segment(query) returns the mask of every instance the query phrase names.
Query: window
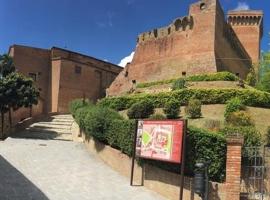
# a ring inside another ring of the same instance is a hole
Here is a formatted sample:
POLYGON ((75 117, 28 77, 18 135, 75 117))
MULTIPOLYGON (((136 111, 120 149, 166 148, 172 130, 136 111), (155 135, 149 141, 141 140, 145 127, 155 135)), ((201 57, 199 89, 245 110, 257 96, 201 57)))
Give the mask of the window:
POLYGON ((203 10, 206 8, 206 4, 205 3, 201 3, 200 5, 200 9, 203 10))
POLYGON ((81 70, 82 70, 80 66, 75 66, 75 73, 77 74, 81 74, 81 70))
POLYGON ((37 81, 37 74, 35 73, 29 73, 29 75, 28 73, 29 77, 33 79, 33 81, 37 81))
POLYGON ((182 72, 182 76, 186 76, 186 72, 184 72, 186 71, 182 72))

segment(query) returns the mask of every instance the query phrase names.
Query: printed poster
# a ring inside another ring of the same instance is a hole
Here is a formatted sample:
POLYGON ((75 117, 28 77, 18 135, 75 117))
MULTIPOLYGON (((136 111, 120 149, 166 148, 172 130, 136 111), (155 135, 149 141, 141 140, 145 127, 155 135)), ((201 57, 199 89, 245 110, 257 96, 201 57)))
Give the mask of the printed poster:
POLYGON ((183 132, 184 126, 184 122, 180 120, 164 120, 160 121, 154 120, 139 120, 138 123, 137 137, 136 144, 136 154, 137 156, 149 159, 159 160, 177 163, 181 163, 182 148, 183 132))

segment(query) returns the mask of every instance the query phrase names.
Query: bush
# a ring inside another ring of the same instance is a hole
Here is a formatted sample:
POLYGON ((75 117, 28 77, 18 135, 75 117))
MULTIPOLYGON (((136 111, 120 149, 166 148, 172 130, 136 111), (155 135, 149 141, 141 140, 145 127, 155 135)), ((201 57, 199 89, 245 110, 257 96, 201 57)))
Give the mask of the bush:
POLYGON ((246 108, 241 99, 236 97, 237 98, 234 98, 228 101, 226 105, 224 116, 226 121, 228 121, 228 117, 232 114, 231 113, 243 110, 247 109, 246 108))
POLYGON ((147 118, 152 114, 154 113, 154 107, 150 100, 144 100, 142 101, 141 101, 132 105, 130 109, 128 110, 127 114, 130 120, 131 119, 142 119, 147 118))
POLYGON ((202 116, 201 109, 201 101, 197 99, 193 99, 192 97, 188 103, 188 104, 185 109, 185 110, 189 117, 193 119, 198 118, 200 118, 202 116))
POLYGON ((207 74, 203 74, 199 75, 191 76, 186 79, 189 81, 236 81, 240 79, 235 75, 229 72, 216 72, 218 73, 207 74))
POLYGON ((254 122, 252 120, 250 115, 245 111, 236 111, 238 112, 234 112, 230 114, 227 118, 226 122, 231 125, 234 126, 254 126, 254 122))
POLYGON ((90 106, 83 106, 85 107, 78 108, 75 113, 74 116, 75 120, 79 126, 82 130, 85 130, 85 125, 86 121, 85 119, 89 111, 90 108, 91 110, 90 106))
POLYGON ((88 137, 93 136, 97 139, 104 142, 107 142, 107 135, 112 125, 113 120, 119 119, 123 119, 118 112, 115 111, 108 108, 103 107, 99 106, 89 108, 86 116, 84 124, 85 126, 85 130, 88 137))
MULTIPOLYGON (((186 78, 186 81, 236 81, 240 79, 235 75, 229 72, 218 72, 216 73, 206 74, 196 75, 190 76, 186 78)), ((153 82, 143 83, 139 83, 137 86, 137 88, 144 88, 153 86, 157 85, 170 84, 175 82, 179 79, 171 79, 169 80, 157 81, 153 82)))
POLYGON ((262 138, 260 132, 256 130, 256 128, 252 126, 237 126, 239 127, 231 126, 226 126, 221 132, 225 135, 243 135, 244 137, 244 147, 251 147, 260 146, 262 143, 262 138))
POLYGON ((107 137, 108 143, 113 147, 118 148, 124 153, 130 156, 132 155, 133 140, 135 128, 135 120, 113 120, 113 121, 108 134, 107 137))
POLYGON ((157 114, 152 114, 149 118, 149 119, 156 120, 162 120, 166 119, 166 116, 164 114, 160 113, 155 113, 157 114))
POLYGON ((165 114, 168 119, 177 119, 179 117, 180 107, 181 104, 179 100, 173 99, 171 99, 171 100, 165 103, 164 109, 163 109, 165 114))
POLYGON ((266 141, 265 142, 267 146, 270 146, 270 127, 268 127, 267 130, 266 137, 266 141))
MULTIPOLYGON (((85 124, 85 131, 88 137, 92 136, 99 141, 110 144, 113 147, 119 149, 124 153, 131 157, 133 145, 133 139, 135 128, 135 120, 125 120, 121 118, 119 114, 109 109, 98 106, 86 106, 76 112, 76 119, 84 121, 80 118, 85 118, 84 122, 85 124), (86 118, 83 114, 87 113, 86 118), (82 113, 84 109, 85 113, 82 113)), ((195 163, 202 159, 207 160, 211 160, 210 171, 209 169, 211 181, 220 181, 223 179, 225 171, 226 147, 226 143, 225 139, 222 135, 191 127, 189 127, 187 137, 187 152, 186 156, 187 160, 186 169, 186 173, 193 175, 195 163)), ((172 164, 164 162, 152 161, 143 160, 146 162, 155 163, 159 167, 174 172, 180 173, 180 166, 176 164, 172 164)))
POLYGON ((173 82, 172 86, 172 90, 177 90, 186 88, 186 80, 184 78, 181 78, 177 79, 177 80, 173 82))
POLYGON ((242 100, 244 104, 248 106, 261 107, 265 107, 270 108, 270 94, 268 93, 252 89, 185 89, 183 90, 177 90, 169 92, 164 92, 156 94, 143 94, 129 95, 118 97, 111 97, 102 99, 98 104, 112 108, 112 109, 121 110, 130 108, 132 104, 136 103, 142 100, 147 99, 153 103, 154 107, 164 107, 165 103, 172 99, 180 100, 183 105, 188 103, 189 100, 193 97, 201 100, 202 104, 225 104, 229 100, 233 98, 238 98, 242 100))
POLYGON ((76 110, 87 105, 91 105, 92 104, 88 101, 90 100, 76 99, 72 101, 69 103, 69 109, 70 113, 74 116, 76 112, 76 110))
POLYGON ((251 69, 246 78, 246 81, 248 85, 253 87, 256 86, 257 80, 257 78, 254 68, 251 68, 251 69))

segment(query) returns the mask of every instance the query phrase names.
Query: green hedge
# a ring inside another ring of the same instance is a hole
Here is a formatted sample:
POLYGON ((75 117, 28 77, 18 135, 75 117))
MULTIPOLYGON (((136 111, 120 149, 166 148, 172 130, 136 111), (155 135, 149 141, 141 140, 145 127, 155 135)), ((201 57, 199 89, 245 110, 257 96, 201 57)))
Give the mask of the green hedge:
MULTIPOLYGON (((216 72, 218 73, 204 74, 200 75, 196 75, 190 76, 185 78, 186 81, 236 81, 240 79, 235 75, 229 72, 216 72)), ((144 88, 153 86, 158 85, 169 84, 173 84, 173 83, 178 81, 178 79, 169 79, 171 80, 166 80, 153 82, 143 83, 139 83, 137 86, 137 88, 144 88)), ((184 78, 179 78, 182 79, 184 78)))
MULTIPOLYGON (((75 111, 75 120, 79 123, 83 121, 83 128, 87 137, 92 137, 106 144, 109 144, 113 147, 119 149, 124 153, 131 156, 132 152, 133 135, 135 128, 135 120, 126 120, 120 117, 113 110, 99 106, 86 106, 75 111)), ((211 160, 210 173, 211 180, 218 181, 223 180, 224 175, 226 151, 226 143, 225 139, 222 135, 191 127, 188 128, 187 145, 187 156, 186 173, 193 176, 194 170, 194 166, 197 161, 206 160, 211 160)), ((179 172, 179 165, 166 163, 167 162, 156 162, 155 166, 174 172, 179 172)), ((144 160, 144 162, 150 162, 150 164, 155 161, 150 161, 144 160)))
POLYGON ((117 110, 122 110, 130 108, 132 104, 133 104, 146 99, 153 102, 154 107, 159 108, 157 107, 162 107, 171 99, 175 99, 181 101, 182 104, 186 105, 191 98, 195 98, 201 100, 202 104, 225 104, 229 100, 233 98, 237 97, 241 99, 245 105, 249 106, 260 107, 265 107, 270 108, 270 93, 260 91, 253 89, 184 89, 180 90, 168 92, 164 92, 156 94, 139 94, 129 95, 117 97, 113 97, 105 98, 98 102, 98 104, 104 106, 117 110))

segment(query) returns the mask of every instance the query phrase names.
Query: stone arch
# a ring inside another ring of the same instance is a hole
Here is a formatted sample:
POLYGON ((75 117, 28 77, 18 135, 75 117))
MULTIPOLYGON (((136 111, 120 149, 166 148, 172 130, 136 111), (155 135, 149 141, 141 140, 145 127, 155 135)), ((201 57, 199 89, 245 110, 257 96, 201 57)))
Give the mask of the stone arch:
POLYGON ((238 22, 235 24, 240 25, 241 23, 241 17, 239 15, 236 20, 238 22))

